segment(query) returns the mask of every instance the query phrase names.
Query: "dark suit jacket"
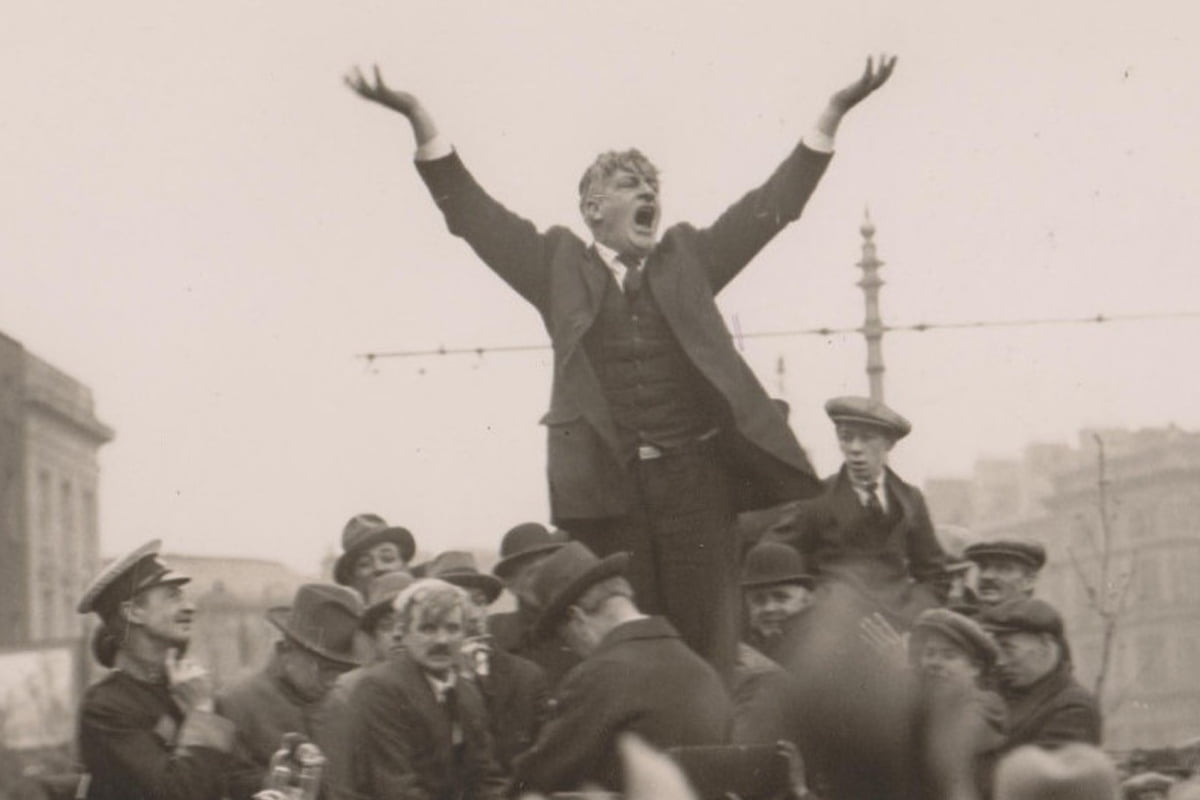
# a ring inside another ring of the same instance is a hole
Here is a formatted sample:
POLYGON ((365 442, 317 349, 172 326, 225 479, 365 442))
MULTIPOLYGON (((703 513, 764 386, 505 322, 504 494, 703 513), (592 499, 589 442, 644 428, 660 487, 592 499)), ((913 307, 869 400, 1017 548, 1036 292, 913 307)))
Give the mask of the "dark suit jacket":
POLYGON ((537 664, 498 648, 489 655, 489 674, 477 679, 487 709, 496 759, 505 774, 511 773, 513 760, 532 746, 548 712, 549 689, 545 674, 537 664))
MULTIPOLYGON (((548 428, 548 466, 552 515, 557 522, 620 516, 630 510, 636 494, 631 473, 620 460, 615 423, 581 341, 596 319, 610 274, 595 250, 564 226, 542 232, 492 199, 467 171, 456 153, 445 158, 416 163, 452 233, 465 239, 489 267, 539 310, 553 343, 555 367, 550 408, 542 421, 548 428)), ((737 509, 754 508, 817 494, 821 490, 810 465, 787 425, 737 351, 713 298, 782 228, 798 217, 831 158, 799 145, 763 185, 744 196, 706 229, 680 224, 668 229, 645 263, 646 283, 686 356, 722 400, 728 416, 722 423, 726 456, 731 462, 737 509)))
POLYGON ((220 800, 226 796, 228 777, 233 765, 234 724, 216 715, 195 711, 185 717, 172 699, 165 685, 140 682, 122 671, 114 671, 87 690, 80 709, 79 745, 81 758, 89 776, 88 799, 93 800, 220 800))
POLYGON ((456 684, 463 751, 462 764, 455 765, 451 723, 420 667, 401 651, 386 661, 368 668, 352 691, 349 708, 349 735, 362 751, 355 764, 354 789, 358 796, 378 800, 492 800, 501 796, 504 783, 494 759, 485 706, 476 688, 468 681, 459 679, 456 684))
POLYGON ((1025 744, 1050 747, 1076 742, 1100 744, 1102 732, 1102 718, 1096 697, 1075 681, 1069 662, 1063 662, 1056 670, 1031 687, 1017 692, 1007 691, 1004 696, 1009 716, 1009 736, 1004 748, 1012 749, 1025 744))
POLYGON ((618 733, 634 732, 656 747, 727 743, 732 721, 732 704, 715 670, 683 643, 675 629, 662 617, 651 617, 624 623, 608 633, 595 650, 565 677, 555 698, 553 716, 544 727, 534 747, 515 762, 515 787, 520 791, 552 792, 573 790, 588 782, 612 790, 621 788, 621 769, 614 746, 618 733))
POLYGON ((941 604, 933 582, 942 574, 945 555, 936 537, 922 493, 888 469, 885 484, 899 506, 900 520, 880 537, 870 523, 869 513, 860 502, 844 466, 837 474, 826 479, 826 492, 818 498, 797 502, 764 534, 763 539, 789 544, 808 557, 822 580, 836 579, 848 582, 873 602, 903 618, 910 618, 921 610, 941 604))

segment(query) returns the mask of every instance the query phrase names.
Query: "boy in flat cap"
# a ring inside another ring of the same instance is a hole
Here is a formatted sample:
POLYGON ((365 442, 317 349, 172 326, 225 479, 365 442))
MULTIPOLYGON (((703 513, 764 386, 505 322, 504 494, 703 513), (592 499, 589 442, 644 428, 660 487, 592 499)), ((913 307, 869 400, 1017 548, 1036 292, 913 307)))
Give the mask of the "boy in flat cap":
POLYGON ((1012 749, 1025 744, 1052 747, 1071 742, 1100 744, 1103 721, 1096 698, 1075 680, 1068 646, 1061 617, 1049 603, 1035 598, 1022 598, 983 609, 978 620, 994 636, 999 648, 997 671, 1002 695, 1008 707, 1010 731, 1006 749, 1012 749))
POLYGON ((882 403, 863 397, 837 397, 827 402, 824 408, 834 424, 844 463, 838 473, 826 479, 826 491, 820 498, 800 502, 763 536, 765 540, 787 543, 814 560, 819 582, 836 581, 853 589, 867 612, 882 611, 892 623, 906 628, 920 611, 942 604, 938 584, 944 575, 945 559, 920 490, 902 481, 887 465, 887 457, 894 444, 912 430, 909 421, 882 403))
POLYGON ((169 569, 158 557, 161 542, 155 539, 113 562, 96 577, 79 602, 78 613, 94 612, 102 619, 91 643, 96 660, 113 671, 87 690, 80 708, 79 743, 81 758, 87 771, 81 791, 90 800, 219 800, 226 795, 228 777, 233 765, 234 723, 214 713, 213 689, 205 670, 181 657, 191 638, 194 607, 181 588, 191 579, 169 569))

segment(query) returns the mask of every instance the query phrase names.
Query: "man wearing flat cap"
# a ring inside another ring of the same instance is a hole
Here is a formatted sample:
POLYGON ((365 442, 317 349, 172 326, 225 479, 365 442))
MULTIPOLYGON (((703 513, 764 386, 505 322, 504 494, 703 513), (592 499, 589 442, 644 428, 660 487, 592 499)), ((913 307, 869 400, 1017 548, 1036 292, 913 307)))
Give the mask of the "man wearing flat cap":
POLYGON ((328 584, 306 584, 298 588, 291 606, 268 609, 267 620, 282 633, 271 658, 263 668, 226 688, 217 697, 217 710, 233 721, 237 728, 238 756, 245 775, 265 776, 272 756, 279 748, 285 734, 296 733, 313 742, 321 741, 325 699, 338 677, 359 664, 354 652, 354 643, 362 611, 362 603, 357 593, 345 587, 328 584))
POLYGON ((579 662, 579 657, 557 638, 533 637, 531 631, 539 612, 528 590, 529 579, 537 565, 567 542, 567 536, 559 531, 552 532, 540 523, 526 522, 513 527, 502 538, 499 551, 500 559, 493 567, 492 574, 501 581, 516 600, 517 606, 513 611, 489 614, 487 621, 495 646, 533 662, 542 669, 550 687, 556 686, 566 672, 579 662))
POLYGON ((496 759, 504 772, 510 775, 514 759, 532 745, 546 716, 549 688, 544 672, 537 664, 494 646, 486 629, 485 608, 499 598, 503 585, 495 576, 478 572, 473 554, 461 551, 445 551, 429 563, 428 575, 464 589, 471 598, 474 608, 469 620, 470 633, 463 647, 463 675, 475 683, 484 699, 488 715, 496 759))
POLYGON ((113 671, 88 689, 80 706, 79 753, 87 773, 81 788, 90 800, 220 800, 228 791, 228 780, 233 767, 234 723, 215 713, 211 683, 203 669, 181 657, 191 638, 194 607, 182 588, 190 579, 169 569, 159 558, 160 541, 154 540, 109 564, 93 581, 78 604, 78 613, 94 612, 102 619, 93 639, 93 652, 99 662, 113 671))
POLYGON ((657 748, 726 743, 732 718, 731 704, 716 670, 688 647, 666 619, 643 615, 634 603, 632 588, 623 576, 629 560, 628 554, 616 553, 601 559, 579 542, 569 543, 544 560, 532 577, 530 589, 542 610, 534 629, 539 636, 561 636, 584 660, 566 675, 555 694, 554 714, 543 728, 533 748, 515 761, 515 790, 545 793, 577 790, 589 784, 605 789, 621 790, 623 780, 615 743, 620 733, 633 732, 657 748))
POLYGON ((1038 574, 1046 562, 1046 551, 1040 543, 1023 539, 998 539, 972 544, 964 549, 964 557, 977 566, 975 597, 980 607, 994 606, 1012 600, 1031 597, 1034 591, 1038 574))
POLYGON ((999 650, 997 672, 1002 696, 1008 708, 1010 730, 1006 750, 1032 743, 1041 747, 1054 747, 1070 742, 1097 744, 1101 742, 1102 718, 1096 698, 1075 680, 1062 618, 1050 604, 1035 598, 1021 598, 983 609, 978 619, 996 640, 999 650))
POLYGON ((370 579, 390 572, 407 571, 416 549, 414 537, 406 528, 390 525, 379 515, 372 513, 361 513, 351 518, 344 527, 342 537, 343 553, 338 557, 334 567, 334 580, 337 584, 351 587, 365 599, 370 579))
POLYGON ((922 492, 905 482, 887 466, 887 457, 895 443, 912 431, 909 421, 879 401, 853 396, 830 399, 824 408, 834 424, 844 463, 838 473, 826 479, 826 491, 820 498, 800 502, 763 536, 766 541, 784 542, 814 561, 820 583, 837 582, 854 590, 867 611, 876 610, 885 614, 892 623, 906 628, 920 611, 941 605, 938 586, 943 577, 945 557, 934 531, 922 492))

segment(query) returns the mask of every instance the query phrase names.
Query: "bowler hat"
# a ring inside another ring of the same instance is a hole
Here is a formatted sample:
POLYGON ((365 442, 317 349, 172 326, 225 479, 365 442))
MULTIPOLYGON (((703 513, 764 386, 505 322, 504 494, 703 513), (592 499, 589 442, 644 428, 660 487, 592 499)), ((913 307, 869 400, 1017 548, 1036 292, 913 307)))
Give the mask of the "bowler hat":
POLYGON ((912 430, 911 422, 881 402, 870 398, 853 396, 843 396, 831 399, 825 403, 826 414, 836 423, 853 423, 865 425, 880 429, 894 440, 898 440, 908 435, 912 430))
POLYGON ((292 606, 271 608, 266 613, 267 619, 291 640, 303 648, 333 662, 351 667, 360 665, 361 661, 354 655, 354 640, 363 610, 362 601, 357 593, 344 587, 327 584, 304 584, 297 590, 292 606))
POLYGON ((984 608, 978 616, 978 622, 987 630, 995 634, 1012 633, 1016 632, 1050 634, 1060 639, 1064 638, 1064 625, 1061 615, 1052 605, 1040 599, 1019 597, 997 605, 984 608))
POLYGON ((403 571, 397 571, 377 576, 371 579, 367 586, 365 606, 360 622, 360 627, 364 630, 370 632, 374 630, 380 618, 384 613, 392 610, 392 602, 399 593, 413 583, 416 579, 410 574, 403 571))
POLYGON ((971 561, 978 562, 985 558, 1008 558, 1019 561, 1031 567, 1035 570, 1039 570, 1046 564, 1046 555, 1045 548, 1040 543, 1025 539, 1000 539, 971 544, 964 549, 964 556, 971 561))
POLYGON ((1030 745, 1024 746, 1012 752, 1001 761, 996 771, 994 797, 998 800, 1116 800, 1117 774, 1112 762, 1103 752, 1093 746, 1082 744, 1071 744, 1052 751, 1030 745))
POLYGON ((502 591, 503 586, 499 579, 491 575, 479 572, 473 554, 463 551, 445 551, 437 556, 427 565, 426 575, 466 589, 478 589, 484 592, 487 605, 493 603, 502 591))
POLYGON ((541 610, 531 632, 537 637, 544 637, 550 634, 568 608, 592 586, 608 578, 623 574, 629 565, 630 553, 619 552, 600 559, 582 543, 572 541, 562 546, 539 564, 531 579, 529 588, 535 606, 541 610))
POLYGON ((753 547, 747 554, 744 561, 741 585, 744 589, 757 588, 785 584, 797 584, 810 588, 814 585, 815 579, 806 568, 803 557, 791 546, 775 542, 761 542, 753 547))
POLYGON ((382 542, 391 542, 397 545, 401 559, 407 564, 415 553, 415 541, 411 533, 405 528, 397 526, 391 526, 379 515, 371 513, 362 513, 351 518, 344 527, 342 537, 343 552, 338 558, 334 567, 334 576, 336 583, 349 586, 352 582, 354 562, 362 552, 382 542))
MULTIPOLYGON (((921 637, 930 632, 938 633, 952 641, 969 655, 983 665, 984 671, 989 670, 996 663, 998 656, 998 648, 991 636, 975 620, 945 608, 933 608, 922 612, 914 622, 911 635, 914 644, 920 641, 921 637)), ((911 650, 916 655, 916 646, 911 650)))
POLYGON ((162 540, 156 539, 144 544, 107 565, 93 580, 83 594, 77 606, 77 612, 83 614, 95 612, 103 619, 109 619, 124 601, 132 600, 137 594, 155 586, 170 584, 182 584, 190 581, 189 577, 173 571, 158 557, 162 540))
POLYGON ((517 569, 541 556, 547 555, 561 547, 567 540, 560 532, 551 532, 544 526, 535 522, 527 522, 518 525, 509 530, 502 539, 500 547, 500 560, 493 566, 492 573, 501 579, 507 581, 517 569))

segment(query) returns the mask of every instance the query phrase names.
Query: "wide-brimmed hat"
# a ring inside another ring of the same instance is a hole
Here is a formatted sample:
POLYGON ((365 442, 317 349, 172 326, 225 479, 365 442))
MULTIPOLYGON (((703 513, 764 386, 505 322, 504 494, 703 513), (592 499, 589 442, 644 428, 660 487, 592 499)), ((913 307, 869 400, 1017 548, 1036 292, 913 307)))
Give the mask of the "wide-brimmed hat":
POLYGON ((1000 539, 983 542, 979 542, 972 544, 965 548, 964 555, 967 559, 976 562, 986 558, 1005 558, 1015 560, 1030 566, 1035 570, 1039 570, 1045 565, 1047 558, 1044 546, 1037 542, 1025 539, 1000 539))
POLYGON ((539 557, 547 555, 563 546, 568 539, 560 532, 552 532, 538 522, 527 522, 514 527, 507 532, 502 539, 500 547, 500 559, 493 567, 492 574, 507 582, 515 571, 539 557))
POLYGON ((994 666, 999 656, 997 645, 991 636, 980 624, 966 616, 944 608, 934 608, 922 612, 915 620, 912 630, 912 644, 911 651, 915 659, 917 655, 917 645, 923 636, 930 632, 941 634, 982 664, 985 672, 994 666))
POLYGON ((367 586, 365 606, 360 622, 360 627, 364 630, 370 632, 376 627, 381 616, 385 613, 392 610, 392 603, 396 596, 416 580, 410 573, 402 571, 397 571, 377 576, 371 579, 367 586))
POLYGON ((114 560, 98 574, 84 592, 77 606, 77 612, 83 614, 95 612, 103 619, 109 619, 123 602, 131 600, 138 594, 155 586, 171 584, 182 584, 190 581, 189 577, 170 569, 160 558, 161 540, 155 539, 114 560))
POLYGON ((866 397, 850 396, 831 398, 825 405, 826 413, 834 423, 847 423, 867 425, 881 430, 894 440, 902 439, 911 432, 912 426, 908 420, 881 402, 866 397))
POLYGON ((539 564, 530 581, 529 589, 535 606, 541 610, 531 632, 537 637, 544 637, 551 633, 568 608, 592 586, 608 578, 623 574, 629 565, 630 553, 619 552, 600 559, 582 543, 572 541, 559 548, 539 564))
POLYGON ((1030 745, 1024 746, 1012 752, 1001 761, 996 771, 994 797, 998 800, 1115 800, 1117 788, 1117 773, 1110 759, 1100 749, 1084 744, 1070 744, 1053 751, 1030 745))
POLYGON ((394 542, 399 550, 401 559, 407 564, 413 557, 416 548, 414 536, 405 527, 391 526, 379 515, 371 513, 362 513, 351 518, 344 527, 342 537, 343 552, 338 558, 334 567, 334 578, 337 583, 344 585, 351 585, 354 562, 363 551, 383 542, 394 542))
POLYGON ((815 584, 815 578, 806 567, 804 560, 800 553, 791 546, 776 542, 762 542, 752 547, 745 557, 741 582, 742 589, 760 588, 784 584, 798 584, 810 589, 815 584))
POLYGON ((357 593, 342 586, 327 584, 304 584, 297 590, 292 606, 271 608, 266 613, 267 619, 291 640, 303 648, 335 663, 351 667, 360 665, 361 661, 354 654, 354 641, 363 611, 362 601, 357 593))
POLYGON ((482 573, 478 570, 474 555, 465 551, 445 551, 434 558, 426 567, 425 573, 428 577, 436 578, 465 589, 478 589, 484 592, 487 605, 493 603, 500 594, 503 588, 501 581, 492 575, 482 573))

